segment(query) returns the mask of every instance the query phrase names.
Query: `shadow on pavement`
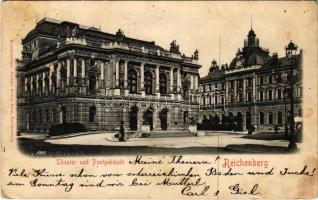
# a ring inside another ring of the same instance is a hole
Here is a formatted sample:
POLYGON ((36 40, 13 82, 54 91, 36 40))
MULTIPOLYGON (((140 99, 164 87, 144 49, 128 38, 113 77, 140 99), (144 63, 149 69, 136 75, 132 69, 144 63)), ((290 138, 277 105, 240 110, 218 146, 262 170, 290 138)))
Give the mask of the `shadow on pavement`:
POLYGON ((290 153, 289 149, 287 147, 275 146, 271 146, 256 144, 243 144, 239 145, 239 144, 237 145, 228 145, 224 148, 227 149, 225 150, 239 152, 244 153, 248 153, 267 154, 277 154, 286 153, 290 153))
POLYGON ((159 154, 174 154, 172 155, 181 154, 219 154, 248 153, 255 153, 259 154, 274 153, 288 153, 287 148, 283 147, 260 145, 249 144, 243 145, 229 145, 224 148, 212 147, 197 147, 175 148, 150 147, 148 146, 117 146, 95 145, 72 145, 54 144, 48 143, 42 140, 37 140, 26 138, 19 138, 18 141, 18 145, 21 152, 27 155, 32 156, 51 157, 78 156, 101 155, 143 155, 150 154, 154 155, 159 154), (38 152, 42 152, 40 156, 38 152))
POLYGON ((245 135, 240 138, 242 138, 246 139, 261 140, 288 140, 288 138, 286 138, 284 134, 267 133, 261 133, 263 134, 251 135, 245 135))

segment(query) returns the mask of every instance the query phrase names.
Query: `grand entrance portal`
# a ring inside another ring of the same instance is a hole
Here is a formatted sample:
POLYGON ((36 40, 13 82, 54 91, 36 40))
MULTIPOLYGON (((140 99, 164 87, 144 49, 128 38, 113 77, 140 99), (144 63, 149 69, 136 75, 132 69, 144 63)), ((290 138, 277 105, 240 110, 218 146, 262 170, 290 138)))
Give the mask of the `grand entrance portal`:
POLYGON ((167 124, 168 126, 167 121, 167 117, 168 111, 167 109, 163 109, 162 111, 161 109, 160 115, 161 129, 163 130, 167 130, 167 124))
POLYGON ((130 126, 130 130, 137 130, 138 126, 138 107, 134 106, 131 109, 130 113, 129 111, 130 126))
POLYGON ((143 118, 144 116, 144 124, 146 125, 150 125, 150 130, 153 130, 153 112, 151 108, 150 108, 148 109, 147 109, 146 113, 145 111, 143 118))

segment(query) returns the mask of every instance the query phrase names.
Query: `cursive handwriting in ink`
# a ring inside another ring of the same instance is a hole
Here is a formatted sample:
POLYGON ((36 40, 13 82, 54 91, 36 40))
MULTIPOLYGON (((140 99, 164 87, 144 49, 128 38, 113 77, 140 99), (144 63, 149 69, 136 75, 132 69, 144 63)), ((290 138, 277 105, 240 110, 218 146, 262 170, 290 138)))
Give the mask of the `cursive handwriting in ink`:
POLYGON ((313 176, 316 169, 316 168, 313 169, 311 173, 307 170, 307 165, 305 165, 301 171, 290 171, 289 168, 284 168, 284 170, 281 170, 280 173, 282 175, 300 175, 309 176, 313 176))
POLYGON ((10 169, 9 170, 9 174, 7 175, 12 176, 17 176, 24 177, 28 177, 28 175, 24 172, 27 170, 23 169, 19 172, 18 169, 14 168, 15 169, 12 168, 10 169))
POLYGON ((258 184, 255 184, 250 190, 244 189, 239 185, 241 184, 237 184, 229 186, 229 188, 231 192, 231 194, 246 195, 246 194, 255 195, 259 194, 259 192, 257 192, 258 186, 258 184))
POLYGON ((208 195, 206 194, 210 187, 211 186, 206 186, 201 190, 195 191, 191 190, 194 189, 190 186, 188 186, 184 187, 181 191, 181 194, 187 196, 204 196, 208 195))
POLYGON ((138 164, 150 164, 148 165, 155 164, 162 164, 164 163, 160 160, 151 160, 151 156, 149 159, 150 160, 145 160, 141 159, 144 157, 140 155, 139 155, 137 156, 136 156, 135 160, 131 161, 129 161, 129 164, 135 165, 138 164))

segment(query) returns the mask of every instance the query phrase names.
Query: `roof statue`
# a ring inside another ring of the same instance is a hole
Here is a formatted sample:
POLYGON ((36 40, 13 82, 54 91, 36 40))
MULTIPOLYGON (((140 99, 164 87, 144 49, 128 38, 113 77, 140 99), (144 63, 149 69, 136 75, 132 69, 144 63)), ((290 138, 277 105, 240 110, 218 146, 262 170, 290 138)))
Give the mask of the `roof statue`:
POLYGON ((78 28, 77 27, 76 25, 72 30, 71 33, 72 37, 77 37, 79 32, 78 28))
POLYGON ((116 32, 116 39, 118 42, 122 42, 125 36, 123 31, 120 29, 116 32))
POLYGON ((196 49, 192 57, 194 57, 192 58, 198 60, 199 58, 199 53, 198 49, 196 49))
POLYGON ((171 52, 179 54, 180 53, 179 49, 179 45, 176 44, 176 40, 173 40, 170 44, 170 50, 171 52))

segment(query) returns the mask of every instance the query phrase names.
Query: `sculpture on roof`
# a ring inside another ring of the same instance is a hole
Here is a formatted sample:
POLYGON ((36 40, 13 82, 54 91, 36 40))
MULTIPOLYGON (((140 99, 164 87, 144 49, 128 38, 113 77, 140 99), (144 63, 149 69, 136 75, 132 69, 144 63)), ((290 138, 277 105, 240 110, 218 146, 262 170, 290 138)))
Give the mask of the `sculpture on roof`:
POLYGON ((199 53, 198 49, 196 49, 192 57, 194 57, 192 58, 198 60, 199 58, 199 53))
POLYGON ((76 26, 72 28, 71 33, 72 38, 73 37, 77 37, 79 32, 78 27, 76 26))
POLYGON ((123 31, 120 29, 116 32, 116 41, 121 42, 122 42, 125 36, 123 31))
POLYGON ((179 54, 180 53, 179 49, 179 45, 176 44, 176 40, 173 40, 170 44, 170 50, 171 52, 179 54))

